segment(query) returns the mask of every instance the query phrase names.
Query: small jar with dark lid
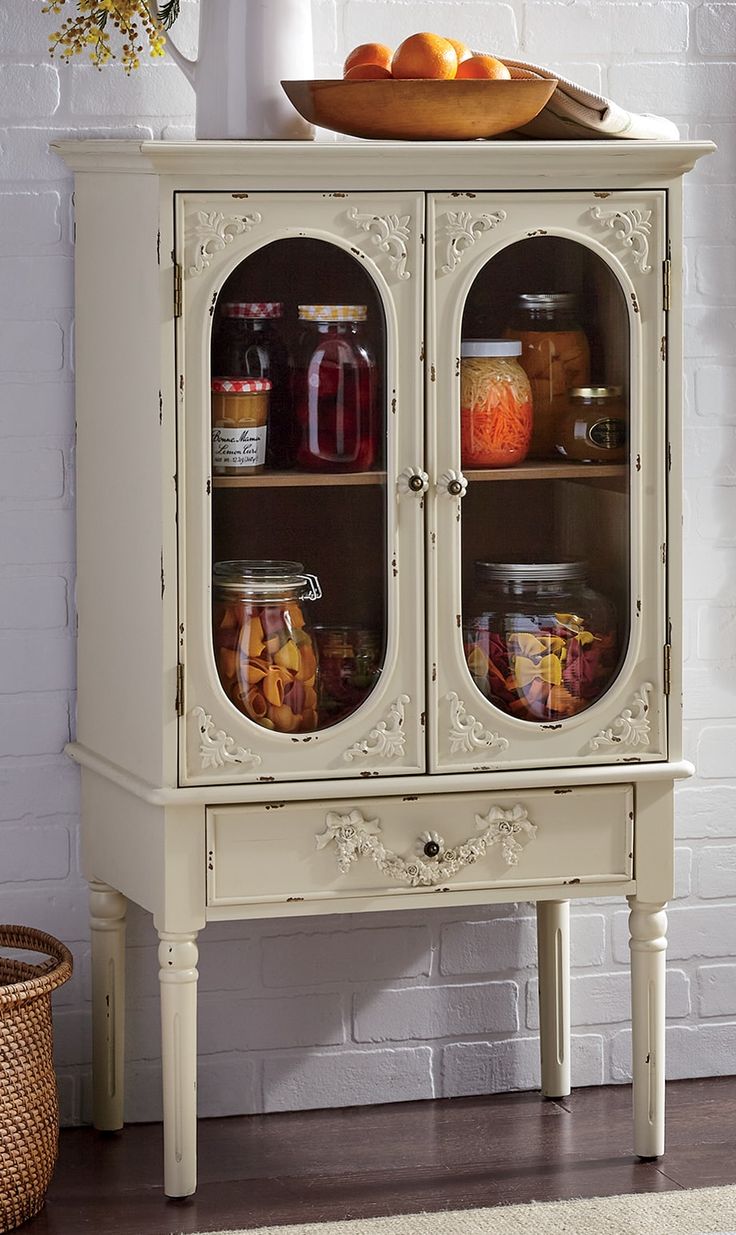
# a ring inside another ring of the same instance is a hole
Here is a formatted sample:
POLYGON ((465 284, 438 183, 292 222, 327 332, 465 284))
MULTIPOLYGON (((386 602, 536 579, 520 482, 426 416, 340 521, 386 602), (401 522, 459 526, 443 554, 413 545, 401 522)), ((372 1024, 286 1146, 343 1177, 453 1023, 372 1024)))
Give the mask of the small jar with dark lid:
POLYGON ((558 415, 556 422, 557 448, 559 453, 569 459, 589 463, 611 463, 625 461, 628 450, 628 407, 620 385, 574 387, 568 392, 567 410, 558 415))

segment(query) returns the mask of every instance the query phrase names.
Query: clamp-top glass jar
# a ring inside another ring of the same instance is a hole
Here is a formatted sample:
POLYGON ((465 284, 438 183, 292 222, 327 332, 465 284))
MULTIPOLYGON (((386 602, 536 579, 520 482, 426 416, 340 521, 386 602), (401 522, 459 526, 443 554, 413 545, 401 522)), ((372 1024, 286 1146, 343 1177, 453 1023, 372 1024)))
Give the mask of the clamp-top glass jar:
POLYGON ((520 340, 522 344, 521 365, 530 380, 534 410, 534 423, 529 453, 533 457, 554 457, 556 452, 556 409, 571 387, 588 385, 590 378, 590 350, 587 336, 578 322, 578 299, 573 293, 526 293, 519 296, 508 327, 504 333, 506 338, 520 340))
POLYGON ((477 584, 475 611, 466 618, 463 631, 466 661, 477 688, 502 711, 527 721, 560 720, 585 710, 605 692, 619 667, 619 649, 613 605, 588 585, 586 562, 496 563, 480 560, 474 564, 477 584))
POLYGON ((294 378, 296 408, 301 430, 301 441, 297 454, 298 465, 307 470, 330 472, 367 471, 372 467, 376 454, 375 428, 376 382, 375 362, 362 332, 368 314, 366 305, 299 305, 299 318, 304 327, 294 378))
POLYGON ((282 733, 308 733, 318 728, 317 677, 317 658, 314 641, 304 614, 304 602, 320 599, 321 591, 317 577, 307 572, 300 562, 267 560, 232 560, 215 563, 213 570, 213 634, 216 663, 223 689, 236 708, 262 727, 282 733))

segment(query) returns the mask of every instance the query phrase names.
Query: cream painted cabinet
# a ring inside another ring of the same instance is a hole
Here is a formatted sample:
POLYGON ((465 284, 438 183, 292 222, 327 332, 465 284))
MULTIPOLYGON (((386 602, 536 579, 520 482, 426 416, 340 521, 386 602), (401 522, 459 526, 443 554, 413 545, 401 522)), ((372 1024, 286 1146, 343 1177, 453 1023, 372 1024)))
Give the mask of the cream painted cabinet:
POLYGON ((95 1124, 122 1126, 125 901, 151 910, 159 934, 166 1193, 185 1196, 196 1188, 196 937, 208 921, 431 907, 533 899, 538 909, 542 1092, 569 1093, 568 906, 576 896, 627 896, 631 905, 634 1149, 645 1158, 663 1153, 665 904, 671 893, 673 782, 691 771, 681 752, 680 647, 681 177, 709 147, 706 143, 138 143, 89 141, 58 146, 76 173, 79 711, 73 757, 82 765, 84 866, 92 891, 95 1124))
POLYGON ((423 493, 410 487, 423 468, 424 195, 419 193, 299 193, 177 194, 177 245, 183 277, 180 329, 183 450, 179 450, 185 532, 180 551, 183 690, 186 721, 181 727, 180 784, 351 777, 366 771, 392 776, 425 771, 423 493), (250 368, 272 373, 269 419, 276 458, 256 474, 219 464, 211 450, 210 382, 238 357, 243 350, 250 368), (250 608, 233 582, 213 586, 213 564, 242 559, 280 563, 296 560, 318 583, 307 587, 302 612, 312 639, 303 656, 277 619, 279 583, 254 589, 250 608), (264 614, 284 641, 273 657, 261 637, 264 614), (309 394, 319 405, 321 425, 307 426, 309 394), (325 668, 315 680, 309 672, 312 646, 325 668), (287 353, 288 373, 278 371, 279 343, 287 353), (260 318, 227 316, 236 312, 279 314, 260 318), (223 731, 233 740, 217 745, 211 734, 223 731), (321 357, 309 367, 308 351, 321 357))

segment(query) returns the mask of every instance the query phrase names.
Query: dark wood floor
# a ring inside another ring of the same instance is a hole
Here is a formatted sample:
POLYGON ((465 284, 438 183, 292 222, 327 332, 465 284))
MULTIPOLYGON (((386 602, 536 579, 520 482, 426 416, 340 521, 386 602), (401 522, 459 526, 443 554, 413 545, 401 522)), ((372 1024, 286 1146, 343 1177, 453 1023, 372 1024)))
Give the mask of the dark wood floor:
POLYGON ((80 1128, 62 1132, 60 1159, 44 1212, 22 1228, 25 1235, 159 1235, 475 1207, 621 1193, 658 1191, 736 1183, 736 1077, 670 1083, 668 1087, 668 1150, 663 1160, 639 1163, 631 1153, 630 1088, 581 1089, 564 1101, 544 1101, 533 1093, 202 1121, 199 1130, 199 1190, 186 1201, 166 1201, 161 1190, 161 1126, 137 1125, 111 1136, 80 1128))

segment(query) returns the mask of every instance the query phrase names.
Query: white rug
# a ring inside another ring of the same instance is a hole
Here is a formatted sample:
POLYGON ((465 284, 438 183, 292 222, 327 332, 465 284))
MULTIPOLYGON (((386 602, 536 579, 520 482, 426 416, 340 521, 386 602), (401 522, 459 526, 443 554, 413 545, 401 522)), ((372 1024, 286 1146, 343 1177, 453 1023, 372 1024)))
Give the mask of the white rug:
POLYGON ((469 1210, 338 1222, 303 1224, 213 1233, 211 1235, 736 1235, 736 1186, 691 1190, 683 1190, 469 1210))

